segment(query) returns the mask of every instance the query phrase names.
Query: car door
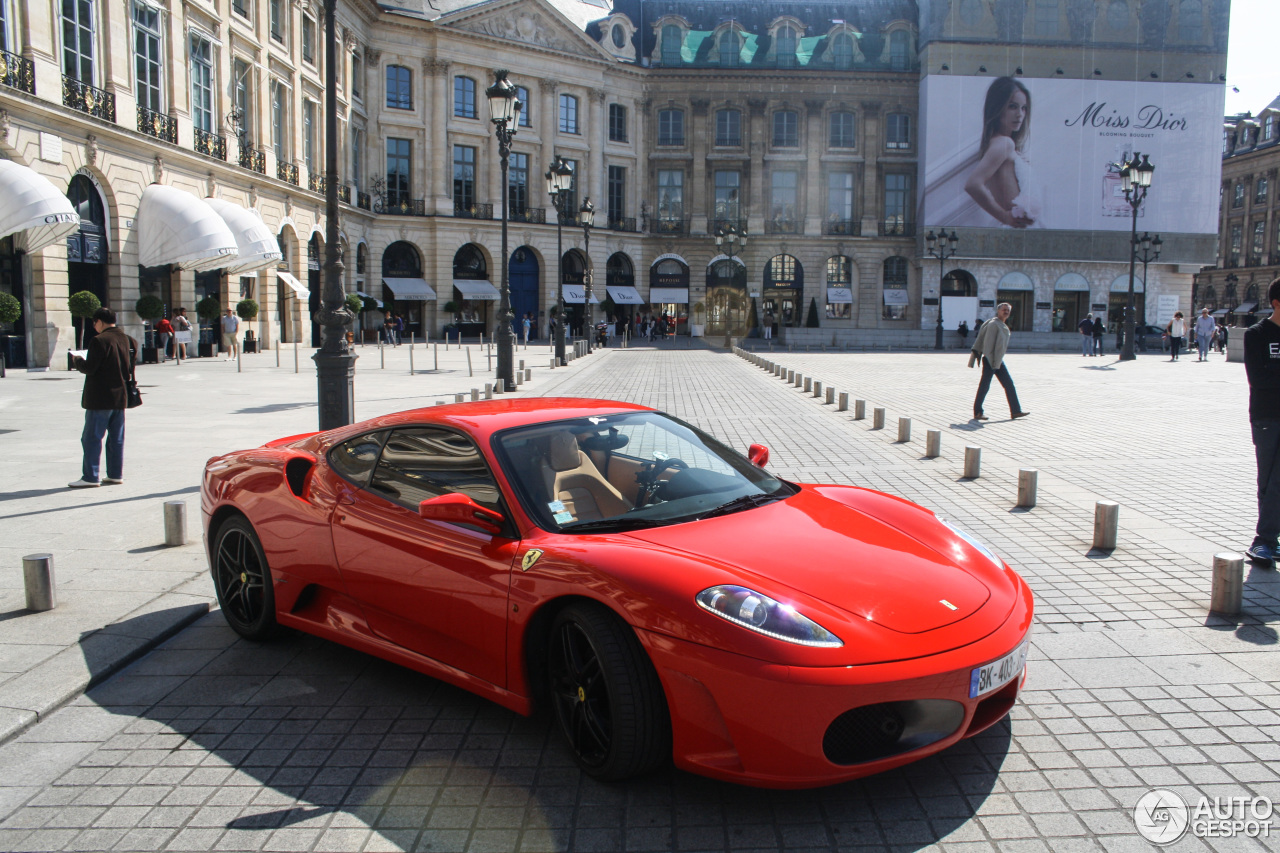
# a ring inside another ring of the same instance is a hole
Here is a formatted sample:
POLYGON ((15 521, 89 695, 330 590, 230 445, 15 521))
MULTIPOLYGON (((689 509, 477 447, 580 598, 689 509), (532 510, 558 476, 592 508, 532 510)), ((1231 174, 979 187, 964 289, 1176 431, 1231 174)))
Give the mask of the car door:
POLYGON ((449 493, 464 493, 485 507, 507 514, 497 485, 481 453, 468 436, 442 428, 417 426, 395 429, 386 439, 371 478, 363 489, 351 483, 335 510, 332 530, 338 562, 351 594, 360 602, 372 631, 386 640, 504 687, 509 575, 520 542, 516 536, 496 536, 476 528, 420 518, 417 509, 421 501, 449 493))

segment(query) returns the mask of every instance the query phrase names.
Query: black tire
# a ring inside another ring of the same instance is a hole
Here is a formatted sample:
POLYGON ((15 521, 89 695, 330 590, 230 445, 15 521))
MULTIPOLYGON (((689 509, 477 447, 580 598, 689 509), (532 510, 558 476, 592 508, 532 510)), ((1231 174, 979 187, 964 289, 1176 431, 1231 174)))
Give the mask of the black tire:
POLYGON ((671 732, 669 714, 661 682, 632 629, 607 609, 593 604, 571 604, 557 615, 551 629, 547 661, 548 693, 559 727, 579 767, 590 776, 603 781, 617 781, 646 773, 669 762, 671 755, 671 732))
POLYGON ((223 522, 217 533, 212 553, 213 575, 218 601, 226 621, 243 638, 258 641, 268 640, 278 633, 279 627, 276 621, 274 595, 269 568, 259 540, 247 519, 238 516, 223 522))

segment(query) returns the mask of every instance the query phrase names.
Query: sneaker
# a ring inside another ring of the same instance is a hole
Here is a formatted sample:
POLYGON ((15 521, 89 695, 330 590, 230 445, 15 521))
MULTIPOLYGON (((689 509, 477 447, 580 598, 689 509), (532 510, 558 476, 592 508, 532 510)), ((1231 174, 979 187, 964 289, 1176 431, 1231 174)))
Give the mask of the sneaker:
POLYGON ((1027 411, 1021 411, 1012 414, 1010 418, 1015 419, 1022 418, 1028 416, 1030 413, 1027 411))
POLYGON ((83 479, 68 483, 68 487, 73 489, 90 488, 98 487, 100 483, 96 481, 90 481, 83 479))
POLYGON ((1263 544, 1254 544, 1246 551, 1246 555, 1252 560, 1256 562, 1267 563, 1272 563, 1275 558, 1275 550, 1270 546, 1263 544))
POLYGON ((115 478, 107 477, 101 481, 103 485, 112 485, 123 484, 124 482, 123 478, 115 478))

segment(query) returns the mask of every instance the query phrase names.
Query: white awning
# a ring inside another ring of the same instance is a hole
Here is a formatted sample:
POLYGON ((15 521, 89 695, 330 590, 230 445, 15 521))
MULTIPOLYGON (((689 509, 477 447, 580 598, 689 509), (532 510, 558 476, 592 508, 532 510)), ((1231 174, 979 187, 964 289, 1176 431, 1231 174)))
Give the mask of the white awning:
MULTIPOLYGON (((577 304, 585 304, 586 300, 586 290, 585 285, 563 284, 564 300, 566 303, 577 304)), ((591 304, 599 304, 598 292, 593 288, 591 299, 591 304)))
POLYGON ((688 288, 680 288, 652 287, 650 290, 649 301, 650 304, 689 304, 688 288))
POLYGON ((298 279, 289 273, 277 270, 277 276, 278 280, 286 285, 296 293, 299 298, 309 300, 310 296, 310 291, 305 287, 301 283, 298 279))
POLYGON ((437 297, 436 292, 423 278, 384 278, 383 283, 391 289, 396 299, 411 301, 435 301, 437 297))
POLYGON ((460 293, 465 300, 498 301, 500 297, 498 290, 489 281, 481 280, 454 280, 453 285, 460 293))
POLYGON ((4 200, 0 212, 0 238, 25 232, 17 239, 18 247, 32 253, 59 241, 79 228, 80 219, 68 198, 49 181, 31 168, 6 160, 0 160, 0 199, 4 200))
POLYGON ((159 184, 152 184, 145 189, 139 203, 136 222, 139 242, 139 264, 145 267, 173 264, 183 269, 210 269, 236 263, 237 239, 223 219, 211 206, 187 192, 159 184))
POLYGON ((283 258, 277 240, 263 222, 257 209, 247 209, 235 203, 215 198, 206 198, 205 202, 219 215, 234 235, 237 247, 237 259, 224 267, 228 275, 238 275, 275 265, 283 258))
POLYGON ((744 268, 746 267, 745 263, 740 256, 729 257, 731 256, 722 253, 711 259, 707 264, 707 268, 710 269, 721 261, 729 261, 738 265, 744 268))
POLYGON ((851 288, 841 287, 827 287, 827 304, 852 304, 853 301, 851 288))
POLYGON ((608 294, 616 304, 625 305, 643 305, 644 301, 635 288, 630 286, 607 286, 606 289, 608 294))
POLYGON ((906 288, 884 288, 883 293, 883 301, 885 305, 909 305, 908 292, 906 288))

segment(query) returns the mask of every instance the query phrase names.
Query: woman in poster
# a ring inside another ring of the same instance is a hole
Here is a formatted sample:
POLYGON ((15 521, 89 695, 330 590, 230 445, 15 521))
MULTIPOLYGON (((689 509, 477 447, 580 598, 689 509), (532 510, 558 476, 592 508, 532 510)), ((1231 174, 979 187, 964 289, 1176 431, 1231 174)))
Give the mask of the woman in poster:
POLYGON ((1026 151, 1030 132, 1031 98, 1029 91, 1020 81, 1010 77, 1000 77, 992 82, 985 97, 983 130, 977 163, 965 182, 964 189, 981 209, 1001 226, 1014 228, 1042 227, 1039 192, 1026 151))

